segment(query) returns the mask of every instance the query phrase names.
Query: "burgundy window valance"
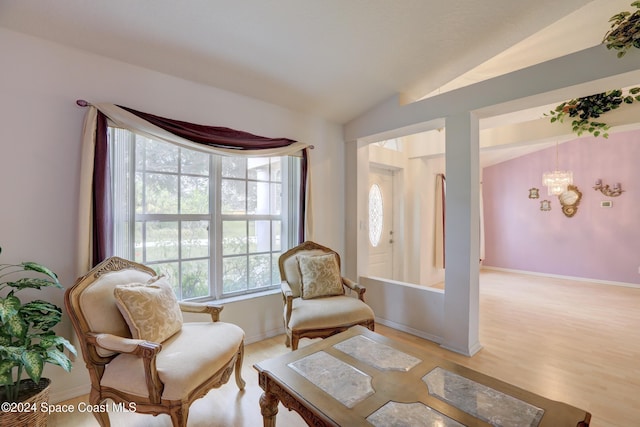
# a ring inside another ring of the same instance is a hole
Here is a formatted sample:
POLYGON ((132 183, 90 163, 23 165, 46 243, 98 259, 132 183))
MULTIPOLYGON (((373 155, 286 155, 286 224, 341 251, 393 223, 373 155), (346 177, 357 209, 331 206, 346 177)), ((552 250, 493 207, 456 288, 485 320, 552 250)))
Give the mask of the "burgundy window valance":
POLYGON ((127 107, 119 106, 123 109, 163 129, 176 135, 194 142, 220 148, 229 148, 243 150, 248 150, 278 148, 289 146, 297 141, 286 138, 270 138, 228 128, 202 125, 166 118, 142 112, 127 107))

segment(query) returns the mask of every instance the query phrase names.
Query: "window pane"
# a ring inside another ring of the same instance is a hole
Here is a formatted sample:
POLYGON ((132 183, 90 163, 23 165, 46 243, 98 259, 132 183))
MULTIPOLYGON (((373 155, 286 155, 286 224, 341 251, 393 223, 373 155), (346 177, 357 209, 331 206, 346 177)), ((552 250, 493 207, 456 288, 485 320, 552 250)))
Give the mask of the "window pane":
POLYGON ((274 220, 276 221, 272 221, 272 251, 282 251, 282 222, 278 220, 274 220))
POLYGON ((154 261, 174 259, 178 259, 179 254, 178 221, 155 221, 146 223, 146 261, 154 261))
POLYGON ((247 161, 247 171, 249 179, 265 181, 269 181, 269 172, 270 158, 248 158, 247 161))
POLYGON ((382 194, 380 188, 377 184, 373 184, 370 189, 369 196, 369 239, 372 246, 375 247, 379 244, 382 232, 383 224, 383 205, 382 194))
POLYGON ((244 255, 239 257, 235 257, 223 258, 223 293, 229 293, 246 290, 247 278, 247 259, 244 255))
POLYGON ((179 147, 169 143, 153 140, 138 136, 137 140, 144 139, 146 140, 145 147, 145 169, 149 171, 178 172, 179 147))
POLYGON ((174 214, 178 213, 178 177, 175 175, 149 173, 146 174, 145 197, 145 213, 153 213, 174 214))
POLYGON ((152 264, 148 265, 155 270, 158 275, 164 275, 169 283, 170 283, 178 299, 182 299, 179 283, 179 275, 178 270, 179 266, 178 262, 172 262, 168 263, 162 263, 152 264))
POLYGON ((247 211, 248 214, 269 214, 269 186, 268 182, 248 182, 247 211))
POLYGON ((223 221, 222 246, 223 255, 242 254, 247 254, 247 231, 246 227, 247 225, 246 221, 223 221))
POLYGON ((279 269, 278 259, 281 254, 282 253, 272 253, 272 284, 277 284, 281 281, 279 269))
POLYGON ((140 171, 144 170, 145 161, 146 155, 145 156, 146 150, 146 144, 149 140, 140 136, 136 135, 135 142, 135 157, 136 155, 135 162, 136 162, 135 167, 135 171, 140 171))
POLYGON ((144 213, 144 206, 143 208, 144 200, 144 173, 138 172, 135 175, 134 191, 135 195, 135 213, 140 214, 144 213))
POLYGON ((209 265, 207 260, 197 260, 195 261, 186 261, 182 262, 182 273, 181 277, 182 293, 182 298, 191 298, 209 296, 209 265))
POLYGON ((262 252, 269 252, 271 249, 271 231, 270 227, 271 223, 269 220, 262 220, 258 221, 249 221, 249 253, 262 252))
POLYGON ((210 154, 204 153, 198 151, 185 149, 181 149, 181 169, 182 173, 209 176, 210 154))
POLYGON ((209 221, 182 221, 182 259, 190 258, 209 257, 209 221))
POLYGON ((180 212, 183 214, 207 214, 209 211, 209 179, 204 177, 181 176, 181 200, 180 198, 181 207, 180 212))
POLYGON ((222 176, 229 178, 240 178, 244 179, 246 176, 246 159, 238 157, 229 157, 223 156, 221 159, 222 176))
POLYGON ((282 208, 282 184, 272 183, 271 186, 271 210, 270 215, 280 215, 282 208))
POLYGON ((143 239, 143 229, 144 223, 140 221, 136 221, 135 226, 134 249, 134 261, 141 263, 144 263, 145 261, 143 257, 144 256, 143 252, 144 248, 143 239))
POLYGON ((269 253, 265 255, 253 255, 249 256, 249 278, 248 285, 249 289, 268 286, 272 286, 271 279, 272 278, 271 271, 271 257, 269 253))
POLYGON ((245 181, 231 180, 223 179, 221 185, 221 214, 245 214, 246 210, 246 186, 245 181))
POLYGON ((282 178, 282 158, 280 157, 275 157, 271 158, 271 181, 280 182, 281 182, 282 178))

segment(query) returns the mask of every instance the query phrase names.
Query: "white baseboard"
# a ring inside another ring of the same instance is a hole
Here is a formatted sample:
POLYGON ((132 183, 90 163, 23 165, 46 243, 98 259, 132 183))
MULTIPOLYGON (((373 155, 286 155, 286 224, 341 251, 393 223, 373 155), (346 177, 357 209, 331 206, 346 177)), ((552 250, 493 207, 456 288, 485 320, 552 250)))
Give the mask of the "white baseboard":
POLYGON ((640 289, 640 284, 613 281, 609 281, 589 278, 581 277, 569 276, 546 273, 528 271, 489 266, 482 266, 481 270, 491 270, 515 273, 519 274, 535 276, 554 278, 572 280, 606 285, 636 288, 640 289))
POLYGON ((75 398, 79 396, 85 395, 89 394, 91 386, 88 382, 87 384, 81 385, 74 387, 50 392, 49 401, 50 403, 54 404, 75 398))
POLYGON ((284 327, 280 327, 275 329, 270 330, 257 334, 249 336, 245 336, 245 345, 246 345, 261 341, 271 338, 275 336, 281 335, 285 333, 284 327))
POLYGON ((443 344, 440 346, 446 350, 447 350, 460 354, 464 356, 471 357, 475 355, 476 353, 482 349, 482 346, 479 342, 475 344, 467 351, 464 351, 460 349, 449 346, 443 344))
POLYGON ((375 322, 387 326, 391 328, 417 336, 439 344, 442 342, 442 337, 427 333, 423 331, 412 328, 408 326, 385 319, 376 317, 375 322))

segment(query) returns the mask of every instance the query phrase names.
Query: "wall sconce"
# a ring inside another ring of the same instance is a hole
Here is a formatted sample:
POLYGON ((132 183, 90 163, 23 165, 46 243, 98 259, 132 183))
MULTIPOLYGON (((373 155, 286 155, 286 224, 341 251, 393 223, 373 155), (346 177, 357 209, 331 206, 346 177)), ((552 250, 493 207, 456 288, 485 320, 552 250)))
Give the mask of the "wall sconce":
POLYGON ((593 190, 599 191, 606 196, 611 197, 617 197, 621 195, 624 190, 621 189, 621 183, 615 183, 612 190, 609 185, 603 185, 601 179, 597 179, 593 190))

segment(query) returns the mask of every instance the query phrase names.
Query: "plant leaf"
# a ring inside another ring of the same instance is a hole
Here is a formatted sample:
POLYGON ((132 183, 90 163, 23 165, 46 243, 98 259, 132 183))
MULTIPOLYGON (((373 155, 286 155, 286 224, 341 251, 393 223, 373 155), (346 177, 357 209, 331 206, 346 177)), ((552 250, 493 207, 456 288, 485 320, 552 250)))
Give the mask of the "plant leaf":
POLYGON ((25 370, 28 375, 34 382, 38 383, 40 380, 42 374, 44 363, 43 359, 40 353, 33 351, 26 351, 22 353, 21 360, 24 366, 25 370))
POLYGON ((6 371, 8 372, 0 373, 0 385, 12 385, 14 382, 11 373, 11 371, 6 371))
POLYGON ((19 339, 23 339, 26 335, 28 331, 28 324, 18 315, 14 315, 9 318, 4 322, 4 326, 7 331, 14 337, 19 339))
POLYGON ((76 349, 68 340, 63 337, 55 335, 45 335, 41 337, 40 343, 40 347, 47 350, 53 347, 61 347, 66 348, 70 352, 75 355, 77 355, 76 349))
POLYGON ((20 300, 11 292, 6 298, 0 299, 0 319, 4 324, 8 318, 15 316, 18 312, 20 308, 21 304, 20 300))
POLYGON ((49 286, 62 287, 59 283, 51 280, 40 278, 22 278, 18 280, 13 282, 7 282, 7 285, 12 287, 18 290, 29 288, 34 289, 40 289, 43 287, 51 287, 49 286))
POLYGON ((0 346, 0 354, 2 354, 2 360, 9 360, 17 364, 21 362, 21 357, 24 350, 22 347, 8 346, 0 346))
POLYGON ((72 365, 70 359, 62 352, 58 350, 51 350, 47 351, 47 355, 46 362, 54 364, 62 367, 65 371, 70 372, 72 365))
POLYGON ((52 270, 47 267, 37 263, 33 262, 23 262, 22 267, 26 270, 31 271, 35 271, 46 275, 50 277, 58 287, 62 287, 59 282, 57 275, 52 270))
POLYGON ((20 314, 25 321, 32 325, 34 329, 46 331, 56 325, 61 321, 62 311, 59 307, 49 302, 40 300, 35 300, 25 304, 20 310, 20 314))
POLYGON ((2 375, 6 373, 6 372, 10 372, 13 367, 17 365, 12 361, 6 359, 1 361, 0 362, 0 375, 2 375))

